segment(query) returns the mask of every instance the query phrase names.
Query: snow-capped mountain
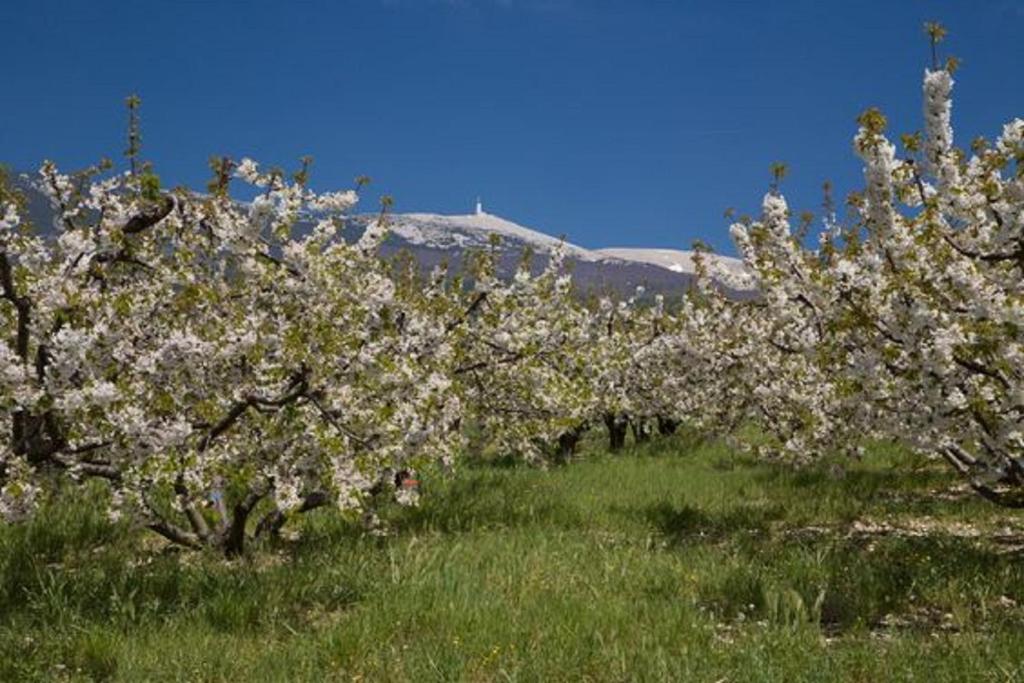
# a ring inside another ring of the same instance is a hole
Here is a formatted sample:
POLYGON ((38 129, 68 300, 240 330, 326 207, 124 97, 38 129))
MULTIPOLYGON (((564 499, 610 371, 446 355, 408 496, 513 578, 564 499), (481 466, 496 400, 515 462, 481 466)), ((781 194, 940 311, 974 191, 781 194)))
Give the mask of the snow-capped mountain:
MULTIPOLYGON (((549 253, 563 243, 577 283, 584 290, 607 290, 622 294, 632 293, 638 285, 653 293, 679 293, 691 285, 695 270, 692 252, 683 250, 626 248, 588 249, 543 232, 528 228, 506 219, 483 211, 479 206, 476 214, 448 215, 424 213, 395 214, 389 218, 390 236, 386 246, 387 251, 406 249, 412 251, 420 261, 431 265, 442 260, 457 264, 459 254, 467 249, 494 248, 494 237, 498 237, 497 247, 503 254, 503 265, 508 269, 513 268, 523 250, 528 247, 535 253, 536 267, 540 268, 549 253)), ((744 270, 741 260, 722 256, 712 256, 726 272, 738 275, 744 270)), ((358 216, 351 221, 357 229, 376 217, 358 216)))
MULTIPOLYGON (((465 215, 446 215, 419 213, 399 214, 391 217, 390 224, 391 232, 411 244, 437 247, 463 249, 489 246, 492 234, 498 236, 505 245, 528 246, 540 252, 546 253, 563 243, 561 239, 519 225, 503 218, 482 212, 465 215)), ((566 242, 565 246, 568 256, 585 260, 596 260, 593 254, 585 249, 566 242)))

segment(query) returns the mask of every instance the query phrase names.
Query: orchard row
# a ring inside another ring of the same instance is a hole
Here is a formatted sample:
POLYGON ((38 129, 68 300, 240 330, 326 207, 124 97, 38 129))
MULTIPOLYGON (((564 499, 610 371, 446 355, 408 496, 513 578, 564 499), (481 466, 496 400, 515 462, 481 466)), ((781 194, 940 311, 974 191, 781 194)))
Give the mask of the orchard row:
POLYGON ((723 285, 738 277, 699 255, 697 284, 680 300, 587 298, 575 291, 557 250, 540 273, 531 273, 528 254, 513 278, 499 279, 495 251, 471 254, 458 274, 439 268, 425 276, 410 260, 386 263, 378 253, 387 232, 387 205, 357 242, 342 239, 344 217, 357 201, 356 191, 318 194, 309 189, 307 167, 293 175, 217 158, 208 194, 163 189, 131 149, 132 170, 111 176, 102 166, 68 176, 46 162, 37 181, 54 206, 55 231, 29 225, 24 198, 5 180, 0 189, 0 399, 5 437, 0 448, 0 513, 17 521, 60 488, 106 481, 111 515, 125 515, 177 544, 240 553, 249 537, 275 534, 290 517, 322 506, 366 511, 381 494, 409 502, 418 495, 407 474, 432 462, 451 468, 463 454, 483 449, 544 462, 570 459, 585 429, 606 426, 612 449, 622 446, 630 427, 638 440, 683 422, 705 430, 732 433, 745 424, 758 425, 760 451, 801 461, 860 448, 866 438, 894 439, 951 464, 983 495, 1003 505, 1024 505, 1024 328, 1024 121, 1014 120, 993 143, 975 140, 970 156, 953 146, 950 67, 924 74, 924 134, 903 136, 901 153, 886 137, 884 116, 873 110, 862 114, 853 147, 865 164, 865 189, 851 197, 848 221, 829 215, 815 245, 791 228, 790 211, 776 184, 764 198, 762 217, 733 225, 732 234, 759 296, 742 302, 729 298, 723 285))

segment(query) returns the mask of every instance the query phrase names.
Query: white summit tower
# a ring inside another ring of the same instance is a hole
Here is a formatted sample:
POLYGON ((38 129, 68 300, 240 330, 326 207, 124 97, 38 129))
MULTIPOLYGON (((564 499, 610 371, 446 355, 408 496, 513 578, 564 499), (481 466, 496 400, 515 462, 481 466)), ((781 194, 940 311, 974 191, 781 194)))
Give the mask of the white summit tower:
POLYGON ((484 215, 483 207, 482 206, 482 201, 478 195, 476 202, 475 215, 479 216, 484 215))

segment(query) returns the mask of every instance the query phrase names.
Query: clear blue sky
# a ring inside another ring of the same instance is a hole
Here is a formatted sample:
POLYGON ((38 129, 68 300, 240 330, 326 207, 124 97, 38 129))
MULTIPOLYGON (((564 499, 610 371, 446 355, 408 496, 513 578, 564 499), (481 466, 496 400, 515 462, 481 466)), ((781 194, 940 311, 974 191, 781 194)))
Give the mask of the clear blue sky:
POLYGON ((855 116, 870 104, 883 108, 897 133, 920 128, 920 77, 929 53, 921 22, 938 18, 952 33, 944 49, 963 58, 954 110, 959 142, 997 133, 1004 121, 1024 114, 1024 0, 675 2, 559 0, 382 0, 259 2, 5 0, 0 6, 3 105, 0 109, 0 160, 18 169, 35 169, 44 157, 73 168, 124 148, 124 96, 135 91, 143 98, 144 150, 166 182, 203 186, 209 154, 227 154, 290 167, 303 153, 315 156, 314 186, 321 189, 347 188, 358 173, 375 178, 362 208, 372 210, 378 194, 393 194, 399 211, 468 212, 477 193, 490 211, 588 246, 688 246, 697 237, 730 252, 724 208, 755 211, 775 159, 791 164, 784 189, 795 209, 818 209, 821 181, 832 178, 841 194, 860 183, 860 168, 850 150, 855 116))

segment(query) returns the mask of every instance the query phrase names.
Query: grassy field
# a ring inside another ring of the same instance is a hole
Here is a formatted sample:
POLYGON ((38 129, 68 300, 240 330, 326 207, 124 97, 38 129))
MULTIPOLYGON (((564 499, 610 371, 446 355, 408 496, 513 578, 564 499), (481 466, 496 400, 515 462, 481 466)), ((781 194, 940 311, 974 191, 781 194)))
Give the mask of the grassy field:
POLYGON ((1024 680, 1024 520, 959 491, 946 471, 878 447, 839 477, 829 467, 799 471, 744 460, 720 444, 677 437, 610 457, 593 445, 582 462, 549 471, 494 465, 465 466, 451 481, 425 476, 423 506, 385 511, 393 533, 386 538, 364 537, 355 525, 327 512, 311 516, 299 527, 300 537, 231 564, 217 557, 175 552, 143 534, 109 523, 87 505, 0 533, 0 680, 15 680, 672 681, 743 681, 1024 680))

